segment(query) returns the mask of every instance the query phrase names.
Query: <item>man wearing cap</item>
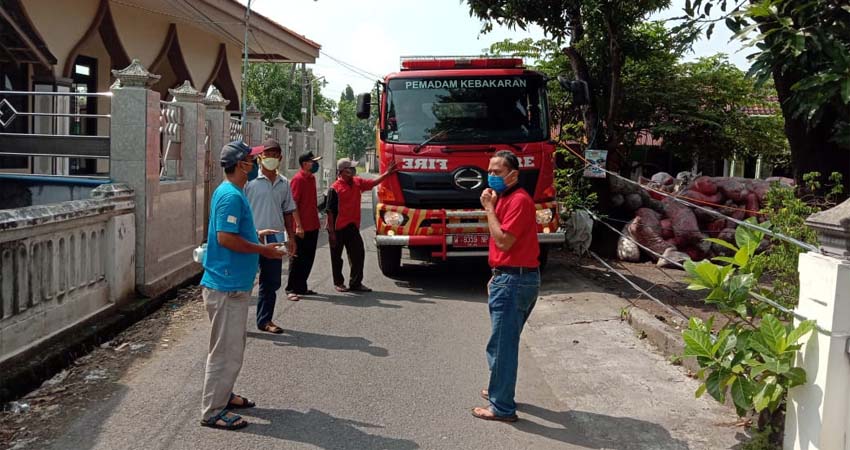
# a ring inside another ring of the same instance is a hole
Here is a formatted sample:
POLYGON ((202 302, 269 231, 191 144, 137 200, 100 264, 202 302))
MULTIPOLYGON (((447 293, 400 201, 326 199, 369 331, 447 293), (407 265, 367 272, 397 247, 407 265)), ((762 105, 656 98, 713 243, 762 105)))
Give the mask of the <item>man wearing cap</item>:
POLYGON ((299 156, 300 171, 291 180, 292 195, 295 201, 303 229, 303 237, 296 236, 295 240, 298 253, 291 261, 286 291, 298 295, 315 295, 316 293, 308 288, 307 281, 311 272, 314 261, 320 226, 317 201, 317 188, 314 174, 319 170, 319 161, 322 157, 317 157, 311 152, 306 152, 299 156))
MULTIPOLYGON (((254 222, 258 229, 269 229, 278 231, 266 237, 266 243, 286 243, 290 256, 296 256, 295 240, 291 238, 299 233, 303 236, 298 212, 290 188, 288 180, 277 172, 281 159, 282 151, 278 142, 270 139, 252 150, 260 154, 260 170, 258 176, 246 185, 245 194, 252 208, 254 222), (283 232, 284 228, 291 239, 286 240, 283 232)), ((276 292, 281 287, 282 263, 281 259, 268 259, 261 256, 259 260, 260 276, 256 315, 256 322, 258 330, 279 334, 284 330, 272 322, 276 301, 276 292)), ((295 293, 287 295, 289 300, 296 301, 300 299, 295 293)))
POLYGON ((361 193, 370 190, 381 183, 390 175, 397 171, 395 160, 391 161, 386 171, 377 178, 370 181, 356 176, 356 163, 347 158, 342 158, 337 163, 338 178, 332 185, 328 192, 327 207, 327 227, 329 235, 333 280, 337 292, 371 292, 369 288, 362 284, 365 255, 365 249, 359 229, 361 216, 361 193), (344 278, 342 272, 342 252, 344 248, 347 253, 350 265, 349 287, 345 286, 344 278))
POLYGON ((257 153, 239 140, 222 147, 220 161, 225 173, 225 180, 214 192, 211 200, 206 252, 203 261, 205 271, 201 281, 203 299, 211 324, 211 333, 205 372, 202 399, 202 426, 231 430, 245 427, 248 423, 228 410, 254 407, 254 402, 233 393, 233 387, 241 369, 246 341, 246 323, 253 285, 258 265, 258 255, 268 259, 281 259, 286 252, 274 244, 260 245, 259 238, 274 232, 270 230, 257 231, 253 219, 250 205, 243 191, 257 153))

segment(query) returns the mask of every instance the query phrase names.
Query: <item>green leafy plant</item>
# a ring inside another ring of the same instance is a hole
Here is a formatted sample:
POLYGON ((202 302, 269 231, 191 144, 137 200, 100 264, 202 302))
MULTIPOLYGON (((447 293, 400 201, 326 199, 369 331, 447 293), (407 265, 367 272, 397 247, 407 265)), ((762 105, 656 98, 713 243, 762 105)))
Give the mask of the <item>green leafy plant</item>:
MULTIPOLYGON (((805 221, 810 215, 833 206, 844 198, 844 188, 841 173, 834 172, 822 183, 823 176, 816 171, 803 175, 804 185, 795 190, 775 184, 766 194, 762 213, 771 218, 772 230, 778 233, 812 245, 817 245, 816 233, 809 227, 805 225, 805 221)), ((755 256, 754 264, 770 276, 773 298, 786 307, 795 307, 799 296, 798 263, 800 253, 805 250, 796 245, 782 240, 770 238, 771 250, 755 256)))
MULTIPOLYGON (((806 382, 806 375, 804 369, 794 366, 796 352, 802 347, 804 338, 815 328, 815 321, 804 321, 795 327, 780 320, 789 318, 771 305, 753 299, 753 292, 769 298, 774 294, 760 285, 766 266, 757 251, 763 244, 766 232, 746 226, 739 226, 736 231, 734 244, 717 239, 708 239, 714 244, 722 246, 730 251, 730 256, 722 256, 696 263, 689 261, 685 263, 690 290, 709 290, 706 302, 716 305, 720 312, 731 316, 725 325, 716 329, 714 316, 705 322, 698 318, 690 318, 688 329, 683 332, 685 344, 684 357, 695 357, 700 367, 697 378, 703 381, 696 393, 697 398, 707 393, 723 404, 729 396, 739 415, 743 417, 753 413, 758 414, 757 434, 762 441, 753 440, 754 448, 771 448, 781 441, 785 400, 788 390, 806 382)), ((775 226, 768 221, 757 225, 765 229, 771 229, 775 226)), ((753 217, 748 223, 757 224, 753 217)))
POLYGON ((595 209, 598 201, 598 196, 588 180, 583 177, 584 164, 570 152, 565 148, 561 147, 556 150, 556 154, 565 160, 567 168, 560 168, 555 170, 555 185, 558 199, 564 207, 561 214, 568 214, 572 211, 580 209, 595 209))
MULTIPOLYGON (((738 226, 735 235, 735 245, 720 239, 710 238, 705 240, 731 250, 733 256, 716 256, 713 261, 705 260, 696 263, 689 260, 684 263, 685 270, 688 274, 689 290, 710 290, 706 302, 717 306, 722 313, 732 313, 744 321, 761 313, 765 307, 761 303, 753 302, 750 297, 750 291, 762 292, 757 283, 762 274, 762 266, 758 264, 755 255, 764 237, 764 232, 743 226, 738 226), (712 261, 727 263, 724 265, 719 265, 712 261)), ((770 228, 770 222, 758 224, 764 228, 770 228)), ((755 224, 756 220, 752 218, 747 222, 755 224)))
POLYGON ((707 392, 719 402, 724 403, 729 393, 738 414, 744 416, 751 412, 771 414, 777 412, 782 404, 788 389, 806 383, 805 369, 793 366, 796 353, 803 345, 799 342, 815 328, 814 321, 805 321, 796 327, 785 325, 772 315, 767 313, 762 319, 757 328, 751 329, 736 325, 722 329, 717 335, 712 334, 713 318, 705 322, 697 318, 691 318, 688 329, 683 332, 685 343, 684 357, 696 357, 701 369, 697 376, 703 381, 695 394, 698 398, 707 392))
POLYGON ((763 430, 754 429, 752 432, 751 439, 741 446, 741 450, 781 450, 781 446, 779 444, 771 442, 771 436, 773 434, 773 427, 768 426, 763 430))

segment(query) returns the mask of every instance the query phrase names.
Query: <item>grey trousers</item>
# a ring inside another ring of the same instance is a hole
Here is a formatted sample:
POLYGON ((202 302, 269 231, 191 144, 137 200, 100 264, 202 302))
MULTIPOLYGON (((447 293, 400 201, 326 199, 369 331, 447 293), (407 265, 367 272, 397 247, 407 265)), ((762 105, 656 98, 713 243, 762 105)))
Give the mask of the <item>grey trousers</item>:
POLYGON ((211 324, 211 330, 202 397, 202 418, 206 420, 218 414, 227 406, 236 380, 242 367, 247 335, 246 322, 251 301, 250 292, 222 292, 203 287, 202 295, 211 324))

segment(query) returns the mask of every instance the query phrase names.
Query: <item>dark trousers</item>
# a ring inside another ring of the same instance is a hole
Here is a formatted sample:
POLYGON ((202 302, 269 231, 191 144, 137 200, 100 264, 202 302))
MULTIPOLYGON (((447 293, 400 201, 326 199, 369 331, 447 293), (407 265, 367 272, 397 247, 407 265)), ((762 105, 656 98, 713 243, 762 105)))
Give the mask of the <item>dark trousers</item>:
POLYGON ((332 267, 333 281, 335 286, 339 286, 344 285, 344 278, 342 272, 343 261, 342 256, 343 248, 346 251, 350 268, 350 282, 349 287, 357 287, 361 285, 363 280, 363 273, 365 257, 365 247, 358 227, 352 224, 340 230, 336 230, 336 245, 330 249, 332 267))
POLYGON ((257 327, 260 328, 272 320, 274 312, 276 300, 276 291, 281 287, 282 267, 282 260, 278 259, 269 259, 259 256, 259 263, 260 271, 259 280, 259 287, 257 307, 257 327))
POLYGON ((297 294, 304 294, 308 289, 307 281, 312 269, 316 252, 319 230, 306 231, 303 238, 295 237, 297 257, 291 259, 287 284, 286 291, 293 292, 297 294))

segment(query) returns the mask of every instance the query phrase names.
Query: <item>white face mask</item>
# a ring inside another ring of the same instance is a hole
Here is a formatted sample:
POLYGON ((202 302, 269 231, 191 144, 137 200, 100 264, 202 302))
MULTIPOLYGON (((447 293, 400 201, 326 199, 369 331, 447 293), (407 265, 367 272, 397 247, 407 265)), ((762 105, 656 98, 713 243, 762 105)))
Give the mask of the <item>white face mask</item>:
POLYGON ((280 159, 274 158, 263 158, 261 162, 264 168, 271 171, 275 170, 279 167, 280 163, 280 159))

